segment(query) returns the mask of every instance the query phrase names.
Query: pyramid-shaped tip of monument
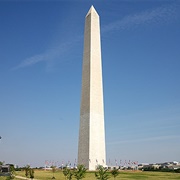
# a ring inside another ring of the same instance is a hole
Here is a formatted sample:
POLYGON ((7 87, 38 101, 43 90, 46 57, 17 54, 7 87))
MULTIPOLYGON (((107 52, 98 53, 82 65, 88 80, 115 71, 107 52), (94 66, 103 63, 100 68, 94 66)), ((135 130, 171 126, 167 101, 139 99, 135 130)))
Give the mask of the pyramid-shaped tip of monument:
POLYGON ((93 5, 92 5, 89 10, 86 16, 86 18, 89 14, 96 13, 98 16, 98 14, 93 5))

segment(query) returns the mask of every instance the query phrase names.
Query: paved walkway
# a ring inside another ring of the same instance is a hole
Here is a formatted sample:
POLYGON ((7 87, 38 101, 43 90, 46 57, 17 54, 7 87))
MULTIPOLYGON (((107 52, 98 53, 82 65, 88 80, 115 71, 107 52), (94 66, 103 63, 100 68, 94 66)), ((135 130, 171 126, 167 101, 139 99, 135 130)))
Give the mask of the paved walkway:
MULTIPOLYGON (((31 180, 32 179, 20 176, 14 176, 19 179, 31 180)), ((36 180, 38 179, 34 179, 32 180, 36 180)))

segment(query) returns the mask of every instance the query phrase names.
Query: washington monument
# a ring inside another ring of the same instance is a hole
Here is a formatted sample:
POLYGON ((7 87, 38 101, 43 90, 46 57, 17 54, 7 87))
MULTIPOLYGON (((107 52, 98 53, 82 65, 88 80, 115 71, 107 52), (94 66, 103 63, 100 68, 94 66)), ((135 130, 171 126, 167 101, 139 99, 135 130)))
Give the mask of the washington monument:
POLYGON ((78 149, 78 164, 82 164, 90 170, 95 170, 98 165, 106 166, 105 138, 104 117, 103 89, 102 78, 102 73, 101 52, 100 27, 99 16, 92 5, 89 11, 86 16, 85 22, 84 43, 83 63, 82 82, 81 102, 80 117, 79 142, 78 149))

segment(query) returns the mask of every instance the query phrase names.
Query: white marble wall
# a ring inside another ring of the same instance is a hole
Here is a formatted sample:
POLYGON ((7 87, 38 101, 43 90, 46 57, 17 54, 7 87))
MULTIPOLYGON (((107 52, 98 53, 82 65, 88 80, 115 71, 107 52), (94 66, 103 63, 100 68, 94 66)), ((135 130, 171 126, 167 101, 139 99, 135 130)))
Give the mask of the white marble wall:
POLYGON ((83 164, 90 170, 95 170, 96 166, 100 164, 101 165, 105 166, 106 164, 105 140, 104 119, 103 91, 102 76, 101 52, 100 33, 99 16, 95 10, 93 6, 92 6, 86 16, 85 27, 84 48, 83 63, 82 86, 81 106, 80 121, 79 141, 78 154, 78 164, 83 164))

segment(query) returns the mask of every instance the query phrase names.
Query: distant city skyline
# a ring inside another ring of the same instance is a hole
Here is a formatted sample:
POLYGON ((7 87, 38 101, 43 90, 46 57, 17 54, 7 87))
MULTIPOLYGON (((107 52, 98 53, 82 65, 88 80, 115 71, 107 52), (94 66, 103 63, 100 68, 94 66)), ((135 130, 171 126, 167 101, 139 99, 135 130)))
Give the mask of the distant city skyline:
POLYGON ((157 1, 143 0, 127 0, 97 1, 93 0, 85 1, 75 0, 63 1, 38 1, 0 1, 0 40, 0 117, 0 160, 22 166, 30 163, 33 167, 43 166, 46 160, 65 162, 74 162, 77 158, 81 85, 83 50, 84 18, 89 8, 94 5, 101 18, 101 33, 104 97, 106 140, 106 153, 107 165, 109 160, 115 163, 115 159, 119 161, 136 161, 146 163, 173 161, 179 161, 180 143, 180 60, 180 38, 179 34, 180 26, 180 2, 176 0, 157 1))

